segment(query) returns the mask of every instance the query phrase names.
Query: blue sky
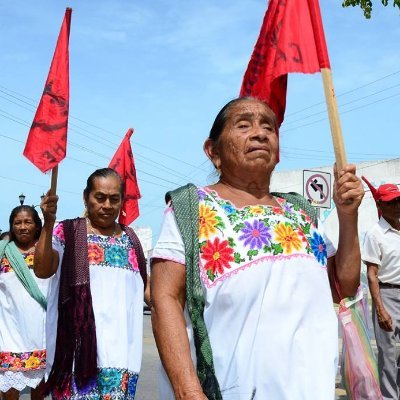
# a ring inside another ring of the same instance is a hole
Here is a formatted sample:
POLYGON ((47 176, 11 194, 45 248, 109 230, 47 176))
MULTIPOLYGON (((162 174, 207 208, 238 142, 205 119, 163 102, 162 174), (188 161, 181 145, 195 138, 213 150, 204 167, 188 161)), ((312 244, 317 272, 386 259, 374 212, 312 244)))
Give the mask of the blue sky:
MULTIPOLYGON (((227 1, 204 0, 200 3, 180 0, 161 0, 145 1, 131 0, 63 1, 37 0, 33 2, 0 0, 0 144, 2 163, 0 182, 2 186, 0 228, 5 231, 10 210, 18 204, 18 196, 22 191, 26 196, 26 204, 39 204, 41 195, 50 184, 50 176, 44 175, 22 156, 23 147, 45 82, 66 6, 73 7, 70 43, 70 123, 67 159, 59 166, 59 219, 74 217, 82 213, 82 192, 87 177, 95 168, 107 166, 128 127, 135 128, 132 144, 142 196, 140 203, 141 215, 136 223, 141 226, 151 226, 157 236, 164 206, 164 192, 190 181, 201 185, 213 182, 216 178, 202 150, 202 146, 217 112, 227 101, 237 96, 247 64, 258 35, 267 4, 265 0, 227 1)), ((382 6, 377 1, 371 20, 365 20, 360 9, 342 9, 340 0, 320 0, 321 8, 348 158, 352 162, 399 158, 400 92, 400 16, 397 9, 382 6)), ((281 161, 276 170, 303 169, 332 164, 334 160, 321 76, 294 74, 289 76, 286 118, 281 130, 281 161)))

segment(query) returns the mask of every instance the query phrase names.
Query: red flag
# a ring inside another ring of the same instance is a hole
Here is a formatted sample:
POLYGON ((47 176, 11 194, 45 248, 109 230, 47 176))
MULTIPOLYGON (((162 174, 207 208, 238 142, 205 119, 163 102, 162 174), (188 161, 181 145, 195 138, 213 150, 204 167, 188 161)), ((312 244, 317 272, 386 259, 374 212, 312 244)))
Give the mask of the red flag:
POLYGON ((251 96, 266 101, 277 116, 278 127, 283 122, 286 103, 287 73, 291 72, 314 73, 319 71, 323 68, 330 68, 329 59, 323 29, 318 0, 270 0, 259 36, 245 74, 239 96, 251 96))
MULTIPOLYGON (((366 177, 362 176, 362 180, 366 183, 369 188, 374 199, 377 204, 378 199, 377 196, 377 189, 368 181, 366 177)), ((379 219, 381 217, 381 213, 379 209, 378 210, 378 215, 379 219)))
POLYGON ((133 133, 133 129, 131 127, 127 132, 109 165, 109 167, 115 170, 120 176, 124 183, 125 187, 124 200, 119 218, 119 222, 125 225, 131 224, 139 215, 138 199, 141 197, 137 181, 133 155, 130 142, 130 138, 133 133))
POLYGON ((65 158, 66 152, 67 131, 69 107, 69 54, 68 50, 71 16, 72 9, 67 8, 61 28, 43 94, 36 112, 28 137, 23 154, 37 167, 43 172, 45 172, 55 167, 65 158))

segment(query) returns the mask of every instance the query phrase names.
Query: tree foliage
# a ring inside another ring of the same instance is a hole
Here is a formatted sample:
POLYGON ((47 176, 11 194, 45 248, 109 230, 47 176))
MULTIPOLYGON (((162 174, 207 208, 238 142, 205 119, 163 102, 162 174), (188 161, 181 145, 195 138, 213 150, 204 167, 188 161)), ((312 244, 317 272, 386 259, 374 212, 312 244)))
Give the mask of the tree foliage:
MULTIPOLYGON (((360 6, 360 7, 363 11, 365 17, 369 19, 370 17, 371 19, 372 7, 373 7, 372 0, 343 0, 342 6, 344 7, 355 6, 360 6)), ((397 7, 400 9, 400 0, 391 0, 392 3, 393 1, 393 7, 397 7)), ((389 0, 381 0, 381 1, 384 6, 388 6, 389 0)))

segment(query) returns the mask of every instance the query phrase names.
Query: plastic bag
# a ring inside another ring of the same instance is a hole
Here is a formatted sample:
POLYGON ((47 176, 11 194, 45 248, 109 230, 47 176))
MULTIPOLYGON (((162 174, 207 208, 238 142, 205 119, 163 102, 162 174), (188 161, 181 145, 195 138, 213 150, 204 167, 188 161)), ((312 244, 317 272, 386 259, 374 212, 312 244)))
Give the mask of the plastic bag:
POLYGON ((347 298, 342 299, 339 306, 339 312, 338 316, 342 326, 343 348, 342 358, 343 356, 342 378, 349 400, 382 400, 382 395, 380 390, 378 372, 376 358, 371 346, 370 339, 366 323, 367 319, 367 303, 364 296, 364 288, 360 286, 355 297, 347 298))

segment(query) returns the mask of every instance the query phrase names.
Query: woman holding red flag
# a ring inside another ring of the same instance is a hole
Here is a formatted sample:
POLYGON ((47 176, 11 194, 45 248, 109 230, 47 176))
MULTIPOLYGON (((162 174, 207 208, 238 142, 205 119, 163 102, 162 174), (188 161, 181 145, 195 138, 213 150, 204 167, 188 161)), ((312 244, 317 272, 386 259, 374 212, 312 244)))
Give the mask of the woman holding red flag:
MULTIPOLYGON (((53 231, 56 215, 58 196, 47 194, 42 203, 44 224, 37 248, 36 275, 40 277, 54 276, 48 301, 47 333, 48 351, 48 373, 47 388, 55 399, 134 399, 140 369, 142 353, 143 299, 147 281, 146 262, 139 240, 131 228, 115 222, 121 210, 124 194, 122 180, 113 169, 105 168, 94 171, 89 177, 83 195, 87 217, 61 221, 53 231)), ((150 299, 147 285, 146 300, 150 299)))
POLYGON ((330 400, 334 398, 338 350, 338 327, 332 299, 338 298, 329 276, 337 276, 343 296, 354 295, 359 285, 360 271, 360 254, 357 231, 357 211, 364 194, 360 180, 355 175, 355 166, 347 165, 335 174, 334 197, 338 213, 340 231, 337 251, 317 227, 315 211, 302 196, 291 193, 270 193, 271 175, 278 161, 279 141, 275 113, 263 102, 253 98, 238 98, 225 105, 217 116, 203 148, 219 174, 219 182, 199 189, 191 184, 171 192, 160 235, 152 256, 152 315, 153 329, 165 372, 160 379, 161 400, 212 400, 295 400, 330 400))

